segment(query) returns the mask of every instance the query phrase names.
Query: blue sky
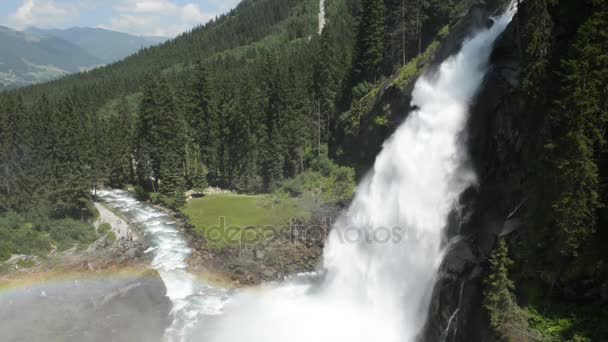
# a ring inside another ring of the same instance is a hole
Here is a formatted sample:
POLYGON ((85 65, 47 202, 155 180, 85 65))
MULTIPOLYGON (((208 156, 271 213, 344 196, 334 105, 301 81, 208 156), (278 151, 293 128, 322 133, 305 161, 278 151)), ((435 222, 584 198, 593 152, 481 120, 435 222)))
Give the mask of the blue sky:
POLYGON ((139 35, 151 35, 172 37, 197 25, 208 21, 218 14, 224 13, 237 5, 240 0, 0 0, 0 25, 21 29, 31 26, 43 28, 65 28, 77 26, 99 27, 139 35))

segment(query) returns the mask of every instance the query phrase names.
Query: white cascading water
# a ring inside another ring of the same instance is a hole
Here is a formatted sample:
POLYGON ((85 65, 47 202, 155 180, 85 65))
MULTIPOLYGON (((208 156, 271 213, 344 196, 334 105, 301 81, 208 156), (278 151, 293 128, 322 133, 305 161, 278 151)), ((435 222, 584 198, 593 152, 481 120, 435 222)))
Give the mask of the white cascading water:
POLYGON ((326 0, 319 0, 319 12, 318 16, 319 24, 318 34, 321 35, 326 24, 325 2, 325 1, 326 0))
POLYGON ((173 317, 173 324, 167 329, 165 339, 169 342, 186 341, 187 333, 202 316, 212 316, 220 314, 224 304, 229 298, 227 290, 218 288, 197 282, 194 276, 187 271, 187 261, 190 257, 192 251, 173 220, 172 216, 148 204, 139 202, 130 193, 119 190, 100 190, 98 195, 105 203, 127 217, 130 222, 140 226, 151 246, 145 253, 154 253, 152 267, 158 271, 167 289, 167 295, 173 303, 172 313, 173 317))
POLYGON ((243 341, 272 342, 376 341, 391 342, 414 341, 425 323, 437 272, 443 258, 442 244, 448 215, 455 207, 462 192, 475 183, 476 177, 469 165, 461 137, 467 123, 469 107, 483 81, 494 43, 510 22, 515 10, 513 5, 506 13, 496 18, 491 28, 481 30, 464 42, 460 52, 444 62, 433 77, 421 77, 414 88, 412 105, 420 109, 411 114, 387 142, 377 158, 373 171, 361 184, 352 206, 334 227, 326 248, 324 258, 325 273, 319 284, 303 281, 293 281, 277 285, 269 285, 259 292, 238 294, 225 308, 225 314, 210 326, 212 341, 223 342, 243 341))

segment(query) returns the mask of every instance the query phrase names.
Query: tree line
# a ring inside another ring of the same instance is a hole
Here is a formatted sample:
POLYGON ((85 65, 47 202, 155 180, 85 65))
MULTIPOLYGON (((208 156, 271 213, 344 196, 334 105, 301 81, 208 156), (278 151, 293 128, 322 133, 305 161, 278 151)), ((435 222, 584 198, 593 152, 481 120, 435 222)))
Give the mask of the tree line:
POLYGON ((0 214, 12 212, 55 219, 70 218, 85 220, 91 217, 90 198, 100 184, 118 188, 134 185, 143 193, 159 193, 179 207, 186 189, 199 189, 209 185, 250 193, 277 191, 286 181, 311 170, 334 148, 339 115, 348 110, 353 87, 378 82, 418 54, 444 22, 456 14, 466 1, 372 0, 343 0, 326 2, 327 24, 320 37, 316 33, 318 1, 249 0, 243 2, 233 11, 157 47, 148 48, 125 60, 106 67, 43 84, 0 94, 0 214))

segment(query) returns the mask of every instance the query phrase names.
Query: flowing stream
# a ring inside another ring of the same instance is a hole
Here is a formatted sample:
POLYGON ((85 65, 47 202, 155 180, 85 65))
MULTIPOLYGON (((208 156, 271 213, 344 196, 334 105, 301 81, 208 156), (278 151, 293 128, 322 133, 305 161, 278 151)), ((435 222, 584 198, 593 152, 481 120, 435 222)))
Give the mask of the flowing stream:
POLYGON ((229 300, 229 294, 227 290, 214 287, 196 280, 194 276, 187 271, 187 261, 192 251, 173 220, 172 216, 148 204, 139 202, 130 193, 119 190, 101 190, 97 194, 105 203, 127 217, 132 223, 140 226, 151 246, 145 253, 155 253, 151 266, 158 271, 167 289, 167 295, 173 303, 173 324, 166 330, 166 340, 171 341, 185 341, 189 330, 203 317, 219 315, 225 302, 229 300))
POLYGON ((335 225, 325 249, 323 271, 316 275, 297 277, 279 284, 268 284, 255 291, 243 291, 232 296, 226 291, 198 283, 185 269, 190 250, 169 216, 145 204, 139 203, 126 193, 118 191, 102 192, 101 197, 112 206, 141 224, 153 246, 154 259, 153 266, 160 272, 174 306, 174 325, 166 331, 168 340, 206 340, 222 342, 254 341, 258 342, 363 341, 404 342, 415 340, 425 323, 439 266, 443 260, 447 217, 456 208, 460 194, 476 182, 463 142, 469 107, 481 85, 488 67, 489 58, 496 40, 512 19, 514 12, 513 8, 495 19, 492 27, 478 31, 463 43, 461 51, 441 64, 433 75, 420 78, 414 88, 412 104, 416 109, 385 144, 375 163, 374 168, 362 183, 351 206, 335 225))

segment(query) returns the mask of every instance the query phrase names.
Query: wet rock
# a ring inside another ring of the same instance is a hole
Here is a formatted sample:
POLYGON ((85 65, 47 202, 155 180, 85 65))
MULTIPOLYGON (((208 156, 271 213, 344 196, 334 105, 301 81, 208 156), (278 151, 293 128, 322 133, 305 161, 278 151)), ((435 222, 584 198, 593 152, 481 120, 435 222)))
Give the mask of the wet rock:
MULTIPOLYGON (((441 341, 445 336, 450 318, 458 309, 458 314, 451 323, 448 333, 450 342, 496 341, 489 326, 489 318, 483 307, 483 280, 486 274, 487 260, 500 233, 518 229, 520 225, 516 218, 508 219, 509 214, 525 195, 522 191, 525 177, 518 166, 518 157, 527 135, 538 133, 522 131, 522 127, 534 127, 524 109, 525 105, 523 98, 514 88, 519 84, 520 65, 515 28, 512 23, 497 42, 491 58, 491 68, 487 75, 482 89, 471 109, 471 115, 467 130, 467 144, 472 161, 481 183, 461 198, 463 216, 457 230, 449 231, 464 238, 449 250, 434 289, 427 325, 421 337, 422 341, 441 341)), ((470 21, 477 22, 490 13, 491 9, 483 10, 479 7, 471 13, 470 21)))
POLYGON ((449 251, 446 255, 444 264, 442 268, 445 271, 455 276, 459 276, 463 274, 468 268, 477 263, 477 259, 474 255, 472 250, 469 244, 465 240, 460 240, 451 247, 449 251))
POLYGON ((276 272, 272 270, 266 270, 262 272, 263 275, 268 278, 275 278, 276 274, 276 272))
POLYGON ((266 254, 264 251, 260 250, 256 250, 255 255, 256 259, 260 260, 264 259, 264 258, 266 254))

